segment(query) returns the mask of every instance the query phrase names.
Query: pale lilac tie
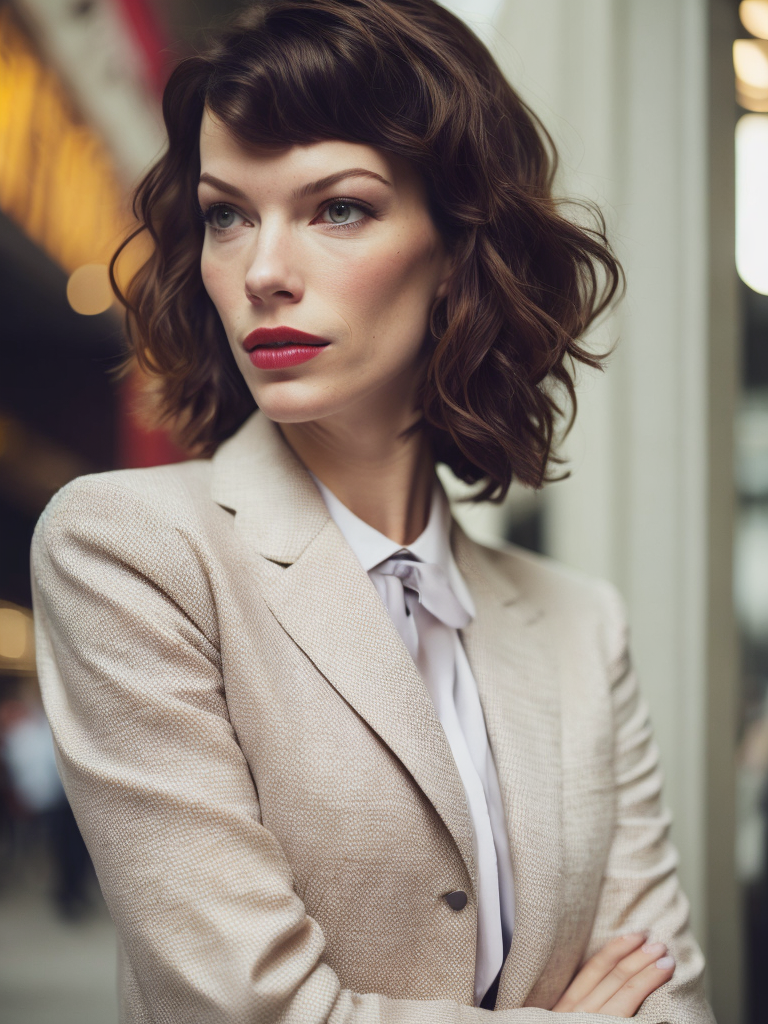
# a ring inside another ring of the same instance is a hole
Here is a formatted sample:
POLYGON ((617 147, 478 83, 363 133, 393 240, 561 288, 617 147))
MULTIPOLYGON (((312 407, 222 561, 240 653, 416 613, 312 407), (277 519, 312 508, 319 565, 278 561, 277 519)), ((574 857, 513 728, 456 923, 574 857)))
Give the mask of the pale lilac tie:
POLYGON ((456 656, 466 657, 455 630, 466 627, 472 618, 455 596, 445 572, 437 565, 413 560, 407 550, 376 566, 375 571, 384 586, 383 601, 425 684, 449 742, 463 784, 473 823, 473 841, 476 864, 485 868, 478 872, 478 898, 481 905, 493 905, 493 911, 478 916, 476 995, 478 1003, 501 968, 503 955, 496 849, 484 786, 491 757, 481 706, 475 687, 461 689, 456 671, 456 656), (471 745, 467 739, 468 733, 473 737, 471 745))
POLYGON ((459 629, 467 626, 470 621, 470 616, 455 596, 445 572, 437 565, 416 561, 406 557, 396 556, 377 566, 377 571, 386 576, 394 576, 402 582, 403 588, 416 594, 420 604, 436 618, 451 628, 459 629))

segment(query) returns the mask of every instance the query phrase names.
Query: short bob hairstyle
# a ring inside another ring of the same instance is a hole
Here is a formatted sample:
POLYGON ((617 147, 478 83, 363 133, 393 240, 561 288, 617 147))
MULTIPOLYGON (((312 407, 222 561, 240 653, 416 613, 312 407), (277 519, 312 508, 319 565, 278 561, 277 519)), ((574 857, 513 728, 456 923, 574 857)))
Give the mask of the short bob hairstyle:
POLYGON ((557 160, 550 136, 504 78, 487 49, 459 19, 431 0, 253 0, 210 49, 181 61, 170 76, 162 101, 169 147, 138 187, 133 206, 142 232, 148 232, 154 244, 151 255, 120 297, 127 309, 129 352, 155 381, 161 420, 173 425, 181 443, 198 454, 209 455, 256 408, 201 279, 200 260, 204 227, 197 202, 200 122, 205 107, 244 145, 283 147, 334 139, 367 144, 409 159, 424 178, 432 216, 454 259, 446 297, 434 305, 421 399, 422 421, 435 457, 467 483, 481 483, 475 499, 502 500, 513 479, 537 488, 547 481, 558 419, 575 406, 574 360, 595 367, 602 359, 579 341, 591 322, 605 310, 622 283, 621 270, 606 241, 604 220, 597 209, 590 229, 567 220, 551 190, 557 160))

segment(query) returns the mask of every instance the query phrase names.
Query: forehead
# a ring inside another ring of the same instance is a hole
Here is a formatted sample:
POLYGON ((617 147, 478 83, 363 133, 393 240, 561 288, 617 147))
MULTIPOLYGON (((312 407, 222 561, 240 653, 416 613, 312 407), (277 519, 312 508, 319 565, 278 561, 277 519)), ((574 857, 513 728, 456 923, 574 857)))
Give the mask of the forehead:
POLYGON ((269 184, 290 189, 307 181, 320 178, 346 168, 363 168, 373 171, 395 184, 404 184, 414 176, 406 160, 371 146, 338 140, 326 140, 303 145, 291 145, 280 148, 245 145, 235 138, 222 123, 217 120, 206 110, 203 116, 200 133, 200 153, 201 171, 241 187, 258 184, 262 187, 269 184))

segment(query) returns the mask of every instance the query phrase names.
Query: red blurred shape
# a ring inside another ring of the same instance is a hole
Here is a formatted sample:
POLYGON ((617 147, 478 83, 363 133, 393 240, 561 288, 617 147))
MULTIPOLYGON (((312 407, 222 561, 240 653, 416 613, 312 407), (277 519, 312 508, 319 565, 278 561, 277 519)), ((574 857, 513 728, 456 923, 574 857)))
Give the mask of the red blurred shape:
POLYGON ((149 429, 142 425, 141 418, 138 408, 140 404, 140 384, 135 371, 123 380, 120 389, 120 408, 118 420, 117 463, 119 468, 141 468, 174 463, 186 460, 190 456, 175 444, 163 429, 149 429))
POLYGON ((117 0, 117 4, 132 35, 135 43, 144 60, 148 82, 155 93, 161 95, 172 67, 168 52, 169 39, 154 10, 143 0, 117 0))

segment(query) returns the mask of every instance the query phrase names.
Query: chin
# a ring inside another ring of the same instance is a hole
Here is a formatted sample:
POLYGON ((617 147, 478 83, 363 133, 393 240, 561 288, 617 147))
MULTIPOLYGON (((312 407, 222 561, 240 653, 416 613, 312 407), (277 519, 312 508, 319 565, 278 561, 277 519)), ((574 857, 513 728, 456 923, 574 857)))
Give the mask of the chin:
POLYGON ((257 405, 266 417, 276 423, 301 423, 321 419, 339 410, 339 402, 329 403, 327 395, 312 393, 315 389, 291 386, 296 382, 283 382, 252 390, 257 405))

